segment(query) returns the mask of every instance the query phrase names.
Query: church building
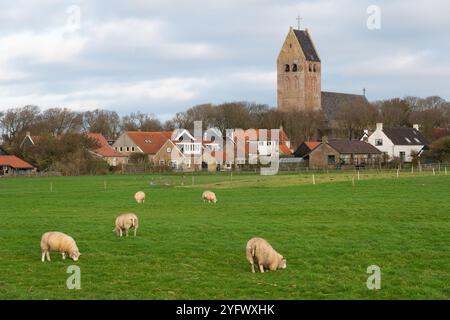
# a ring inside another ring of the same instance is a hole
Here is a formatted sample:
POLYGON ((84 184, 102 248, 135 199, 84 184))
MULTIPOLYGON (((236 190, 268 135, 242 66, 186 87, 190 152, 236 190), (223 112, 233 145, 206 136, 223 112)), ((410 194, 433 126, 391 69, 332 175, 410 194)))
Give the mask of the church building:
POLYGON ((289 31, 277 59, 277 96, 278 110, 283 111, 323 111, 332 128, 333 123, 339 110, 346 105, 351 105, 356 108, 361 105, 369 103, 365 95, 361 95, 327 92, 321 91, 321 60, 310 33, 308 29, 302 30, 290 27, 289 31))

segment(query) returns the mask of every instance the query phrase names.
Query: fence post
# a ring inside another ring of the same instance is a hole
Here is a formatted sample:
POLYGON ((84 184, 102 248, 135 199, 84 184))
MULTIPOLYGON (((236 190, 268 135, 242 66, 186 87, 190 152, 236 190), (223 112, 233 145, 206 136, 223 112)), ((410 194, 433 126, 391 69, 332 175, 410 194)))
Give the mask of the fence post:
POLYGON ((313 185, 317 184, 316 183, 315 180, 315 176, 313 173, 312 177, 313 185))

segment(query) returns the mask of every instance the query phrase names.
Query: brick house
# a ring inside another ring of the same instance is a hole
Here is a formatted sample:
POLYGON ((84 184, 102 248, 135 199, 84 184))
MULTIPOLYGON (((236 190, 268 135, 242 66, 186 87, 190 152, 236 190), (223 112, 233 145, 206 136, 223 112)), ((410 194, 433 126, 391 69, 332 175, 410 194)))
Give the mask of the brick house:
POLYGON ((328 168, 330 169, 346 167, 362 167, 373 166, 378 163, 382 152, 370 144, 359 140, 328 140, 325 136, 319 146, 318 146, 309 153, 309 167, 314 169, 319 168, 328 168))

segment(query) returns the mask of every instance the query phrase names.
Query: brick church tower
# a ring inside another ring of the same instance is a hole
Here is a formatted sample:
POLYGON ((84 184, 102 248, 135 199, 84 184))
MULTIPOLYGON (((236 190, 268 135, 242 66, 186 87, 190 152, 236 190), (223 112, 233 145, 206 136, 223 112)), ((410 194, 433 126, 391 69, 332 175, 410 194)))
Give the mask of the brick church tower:
POLYGON ((309 110, 317 110, 321 109, 321 62, 307 28, 304 30, 296 30, 291 27, 277 59, 277 90, 278 108, 280 111, 309 110))

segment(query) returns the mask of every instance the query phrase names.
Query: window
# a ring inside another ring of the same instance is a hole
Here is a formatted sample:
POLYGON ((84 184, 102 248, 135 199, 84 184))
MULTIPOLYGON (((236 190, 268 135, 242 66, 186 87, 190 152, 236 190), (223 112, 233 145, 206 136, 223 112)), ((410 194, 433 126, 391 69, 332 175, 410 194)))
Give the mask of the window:
POLYGON ((406 153, 404 152, 400 152, 399 155, 402 162, 404 162, 406 157, 406 153))
POLYGON ((285 72, 289 72, 290 71, 290 67, 289 64, 286 64, 285 67, 285 72))
POLYGON ((297 69, 297 64, 293 64, 292 70, 293 72, 297 72, 298 68, 297 69))
POLYGON ((176 169, 178 167, 177 162, 178 161, 173 160, 175 161, 169 161, 169 164, 171 168, 176 169))
POLYGON ((129 152, 130 151, 130 147, 126 147, 126 151, 129 152))
POLYGON ((118 151, 118 147, 113 148, 116 150, 114 151, 118 151))
POLYGON ((335 155, 328 155, 328 164, 331 165, 335 164, 335 155))
POLYGON ((267 146, 271 146, 272 142, 271 141, 267 141, 267 146))
POLYGON ((135 152, 135 147, 131 147, 131 151, 134 152, 135 152))
POLYGON ((376 139, 375 142, 375 146, 382 146, 383 144, 383 140, 381 139, 376 139))
POLYGON ((120 152, 124 151, 123 150, 123 147, 120 147, 120 152))
POLYGON ((415 138, 414 139, 417 143, 421 143, 419 139, 415 138))
POLYGON ((160 166, 164 166, 165 164, 165 160, 159 160, 159 164, 160 166))
POLYGON ((150 144, 151 142, 151 140, 149 139, 145 139, 144 142, 146 144, 150 144))
POLYGON ((309 72, 312 72, 312 64, 309 64, 309 72))
POLYGON ((411 140, 410 139, 405 137, 405 140, 409 143, 411 143, 411 140))
POLYGON ((316 72, 316 65, 314 63, 313 68, 313 72, 316 72))
POLYGON ((172 150, 169 146, 166 150, 167 153, 171 153, 172 150))

